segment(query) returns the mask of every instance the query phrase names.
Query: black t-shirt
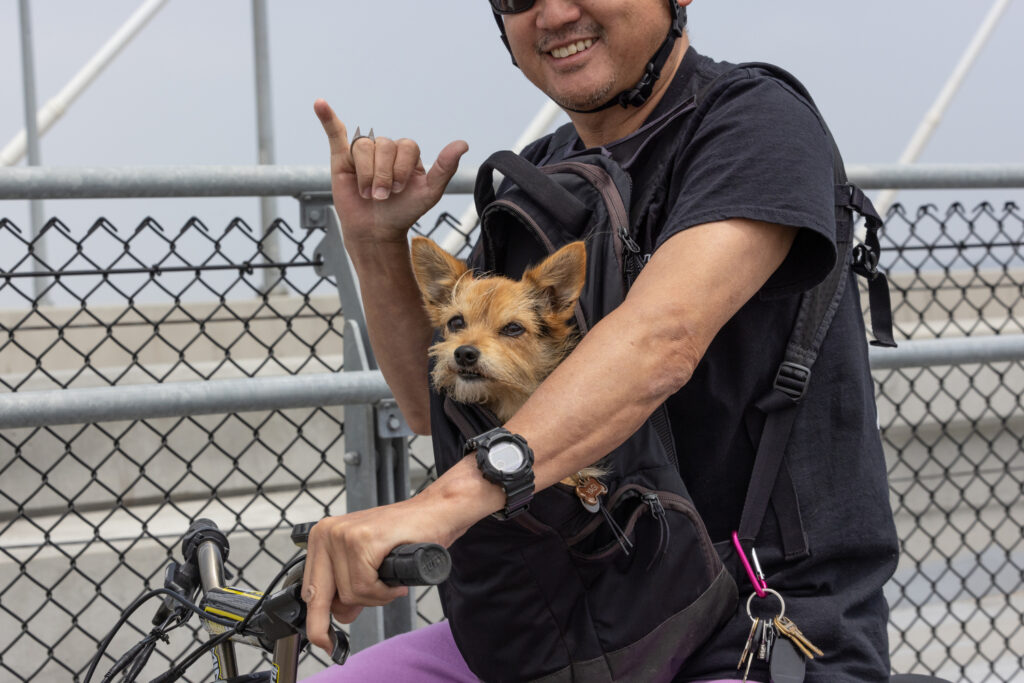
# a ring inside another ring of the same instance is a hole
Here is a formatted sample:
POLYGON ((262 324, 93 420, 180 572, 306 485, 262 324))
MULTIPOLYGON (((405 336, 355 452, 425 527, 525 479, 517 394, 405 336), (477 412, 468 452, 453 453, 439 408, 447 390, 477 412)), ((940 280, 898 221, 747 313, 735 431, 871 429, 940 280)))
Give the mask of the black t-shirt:
MULTIPOLYGON (((763 287, 718 333, 687 384, 667 401, 683 479, 740 588, 741 603, 736 616, 687 667, 685 678, 731 678, 751 624, 744 608, 751 586, 730 556, 729 538, 737 527, 764 419, 754 405, 771 387, 796 316, 800 293, 816 285, 830 270, 836 258, 832 148, 826 128, 815 108, 786 84, 756 69, 735 69, 707 92, 676 132, 688 141, 681 150, 672 149, 675 138, 656 142, 648 159, 630 168, 633 185, 632 223, 647 257, 672 236, 695 225, 733 218, 753 219, 800 228, 786 260, 763 287)), ((774 514, 769 510, 756 545, 769 585, 784 596, 788 614, 827 656, 808 663, 808 680, 853 681, 887 680, 888 674, 887 608, 881 588, 895 569, 898 547, 892 518, 857 286, 851 281, 824 343, 785 454, 796 490, 811 556, 793 560, 783 558, 774 514)), ((650 117, 654 120, 695 93, 732 66, 712 61, 690 48, 664 98, 650 117)), ((572 145, 555 149, 543 139, 523 153, 537 163, 562 157, 572 145)), ((751 680, 768 680, 764 666, 754 664, 751 680)))

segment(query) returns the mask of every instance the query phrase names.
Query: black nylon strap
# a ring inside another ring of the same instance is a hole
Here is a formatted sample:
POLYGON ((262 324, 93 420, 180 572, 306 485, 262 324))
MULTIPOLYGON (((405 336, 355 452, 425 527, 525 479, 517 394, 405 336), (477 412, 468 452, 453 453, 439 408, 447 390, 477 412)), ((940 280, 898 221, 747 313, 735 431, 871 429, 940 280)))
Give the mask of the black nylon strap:
POLYGON ((783 551, 788 558, 806 554, 807 550, 800 511, 791 479, 788 487, 779 485, 779 471, 783 466, 782 458, 794 424, 797 420, 797 409, 799 404, 790 397, 778 391, 773 391, 757 402, 757 407, 767 415, 754 461, 754 469, 751 473, 751 483, 746 489, 746 498, 743 502, 743 512, 739 518, 738 540, 753 543, 758 535, 770 500, 774 503, 776 514, 779 518, 779 526, 783 531, 783 551), (787 539, 800 539, 796 547, 784 545, 787 539))
POLYGON ((886 276, 879 271, 869 282, 869 302, 872 332, 875 338, 869 343, 874 346, 893 348, 897 346, 892 333, 893 325, 889 286, 886 276))
POLYGON ((869 198, 858 187, 848 184, 837 186, 837 206, 858 212, 865 220, 866 233, 864 243, 854 248, 852 268, 857 273, 868 280, 870 317, 873 339, 870 345, 885 347, 896 347, 893 332, 893 322, 889 289, 887 278, 878 268, 878 264, 881 248, 878 234, 884 224, 869 198))
MULTIPOLYGON (((760 530, 770 501, 773 506, 782 536, 783 550, 787 558, 801 557, 809 552, 795 489, 784 462, 785 449, 796 419, 799 403, 806 391, 819 350, 845 292, 852 244, 852 222, 848 208, 839 211, 839 188, 848 185, 842 158, 834 139, 829 135, 833 151, 833 170, 837 196, 836 245, 837 257, 832 269, 822 282, 803 294, 784 357, 772 388, 755 406, 767 415, 758 446, 739 524, 738 535, 741 540, 752 543, 760 530)), ((771 65, 749 65, 764 69, 793 87, 813 105, 813 101, 800 84, 786 72, 771 65)))
POLYGON ((524 158, 507 149, 493 153, 480 167, 477 176, 474 193, 477 212, 481 215, 488 204, 494 201, 493 172, 497 171, 501 173, 509 180, 517 185, 556 221, 567 228, 584 225, 589 221, 592 211, 571 193, 524 158))

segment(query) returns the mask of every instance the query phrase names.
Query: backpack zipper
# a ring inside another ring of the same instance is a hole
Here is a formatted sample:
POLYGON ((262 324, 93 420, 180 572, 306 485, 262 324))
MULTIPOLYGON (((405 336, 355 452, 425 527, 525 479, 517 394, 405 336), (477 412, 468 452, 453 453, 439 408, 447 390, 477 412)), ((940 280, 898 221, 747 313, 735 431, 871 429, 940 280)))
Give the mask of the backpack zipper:
POLYGON ((642 494, 642 500, 647 504, 651 511, 652 517, 658 522, 659 528, 659 534, 658 545, 653 554, 647 568, 648 571, 667 551, 670 540, 670 529, 665 510, 657 493, 652 491, 642 494))
POLYGON ((629 252, 628 256, 622 256, 625 260, 624 271, 626 278, 627 291, 632 286, 643 267, 643 263, 640 254, 640 247, 628 233, 625 227, 620 226, 618 234, 625 250, 629 252))
POLYGON ((628 214, 621 200, 621 196, 609 174, 602 169, 581 162, 565 161, 540 168, 544 173, 555 173, 563 171, 573 172, 587 180, 601 195, 612 219, 615 251, 620 271, 626 276, 627 290, 643 266, 639 257, 640 249, 629 233, 628 214), (624 253, 625 249, 631 253, 628 262, 624 253))

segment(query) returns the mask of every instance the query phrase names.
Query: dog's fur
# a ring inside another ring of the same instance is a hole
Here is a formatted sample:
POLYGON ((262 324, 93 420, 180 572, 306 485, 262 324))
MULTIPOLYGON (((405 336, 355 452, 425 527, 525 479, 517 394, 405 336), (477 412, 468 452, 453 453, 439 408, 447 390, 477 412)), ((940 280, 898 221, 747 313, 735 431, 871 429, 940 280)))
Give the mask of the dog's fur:
MULTIPOLYGON (((428 350, 435 364, 430 378, 435 387, 461 402, 480 404, 491 410, 501 423, 506 422, 575 346, 579 338, 572 320, 574 308, 583 288, 586 274, 586 254, 583 242, 570 243, 526 271, 519 281, 497 275, 478 276, 469 270, 466 263, 452 256, 427 238, 414 237, 411 248, 413 269, 431 325, 441 330, 443 338, 428 350)), ((600 476, 599 468, 586 468, 579 476, 600 476)))

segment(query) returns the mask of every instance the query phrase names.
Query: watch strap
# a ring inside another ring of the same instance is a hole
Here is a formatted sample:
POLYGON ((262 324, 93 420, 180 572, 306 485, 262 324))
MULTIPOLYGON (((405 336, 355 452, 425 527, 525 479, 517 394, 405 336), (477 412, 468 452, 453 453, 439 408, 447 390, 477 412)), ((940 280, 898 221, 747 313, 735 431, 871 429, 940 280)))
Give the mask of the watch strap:
POLYGON ((501 484, 506 494, 506 504, 504 508, 492 514, 494 518, 503 521, 510 519, 527 510, 534 496, 534 475, 531 467, 522 477, 514 482, 506 482, 501 484))

